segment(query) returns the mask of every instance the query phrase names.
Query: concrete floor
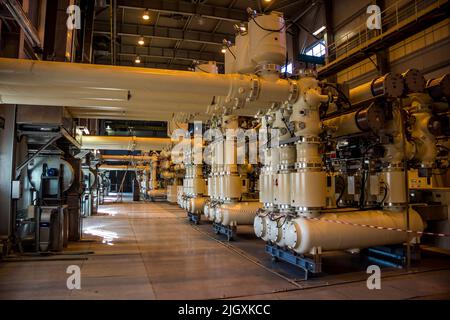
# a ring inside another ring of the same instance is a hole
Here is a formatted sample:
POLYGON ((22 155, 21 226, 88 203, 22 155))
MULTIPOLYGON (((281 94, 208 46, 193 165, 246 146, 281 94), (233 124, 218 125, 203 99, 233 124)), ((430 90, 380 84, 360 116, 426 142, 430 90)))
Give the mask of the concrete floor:
POLYGON ((264 243, 253 236, 251 228, 241 228, 238 240, 229 244, 219 241, 222 237, 214 235, 211 225, 206 222, 199 226, 192 226, 187 221, 185 212, 176 206, 161 202, 153 203, 109 203, 100 207, 98 215, 84 219, 84 235, 82 243, 71 243, 67 251, 80 254, 56 256, 44 261, 27 260, 0 262, 0 299, 221 299, 370 299, 450 299, 450 260, 448 256, 424 254, 422 261, 409 270, 389 268, 382 268, 381 290, 368 290, 366 286, 367 275, 360 255, 339 255, 332 254, 324 259, 324 275, 304 281, 302 271, 284 263, 274 263, 264 252, 264 243), (67 275, 66 270, 69 265, 78 265, 81 269, 81 290, 68 290, 66 286, 67 275), (94 251, 86 255, 85 251, 94 251))

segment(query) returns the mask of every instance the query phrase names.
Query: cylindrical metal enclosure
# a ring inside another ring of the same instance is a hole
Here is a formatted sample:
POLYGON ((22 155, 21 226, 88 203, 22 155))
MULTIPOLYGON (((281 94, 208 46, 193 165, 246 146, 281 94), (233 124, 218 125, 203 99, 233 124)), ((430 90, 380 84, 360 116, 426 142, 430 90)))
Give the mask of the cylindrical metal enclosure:
MULTIPOLYGON (((291 221, 289 226, 286 231, 285 237, 286 245, 291 249, 300 254, 310 253, 312 249, 320 247, 322 251, 337 250, 342 250, 375 246, 400 244, 407 240, 407 233, 394 230, 387 230, 357 226, 320 220, 312 220, 300 217, 291 221)), ((327 213, 320 216, 320 219, 339 221, 349 223, 378 226, 378 227, 398 229, 406 230, 406 212, 393 212, 387 211, 373 210, 371 211, 359 211, 348 213, 327 213)), ((410 229, 414 231, 423 231, 424 226, 422 220, 417 212, 410 208, 410 229)))

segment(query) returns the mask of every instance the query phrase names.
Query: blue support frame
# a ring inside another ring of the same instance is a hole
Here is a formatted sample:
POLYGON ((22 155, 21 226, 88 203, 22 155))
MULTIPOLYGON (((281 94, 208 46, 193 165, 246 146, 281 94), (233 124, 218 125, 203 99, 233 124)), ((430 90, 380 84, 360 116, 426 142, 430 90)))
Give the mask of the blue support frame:
POLYGON ((189 222, 191 222, 197 225, 199 224, 201 220, 201 216, 200 214, 196 214, 188 212, 187 215, 188 213, 188 218, 189 222))
POLYGON ((217 223, 214 222, 213 225, 214 232, 217 234, 221 234, 226 236, 228 241, 233 240, 235 236, 236 231, 236 227, 234 226, 225 226, 221 224, 217 223))
POLYGON ((279 247, 270 244, 266 244, 265 249, 266 253, 270 254, 274 260, 281 260, 287 262, 300 268, 305 271, 305 280, 307 280, 310 272, 314 274, 321 273, 322 269, 322 265, 321 260, 319 255, 318 257, 318 261, 313 260, 313 259, 297 255, 279 247))
MULTIPOLYGON (((403 245, 401 246, 383 246, 371 247, 367 249, 368 259, 378 264, 387 266, 400 268, 405 266, 407 257, 406 249, 403 245)), ((411 252, 411 260, 420 260, 420 248, 413 246, 411 252)))

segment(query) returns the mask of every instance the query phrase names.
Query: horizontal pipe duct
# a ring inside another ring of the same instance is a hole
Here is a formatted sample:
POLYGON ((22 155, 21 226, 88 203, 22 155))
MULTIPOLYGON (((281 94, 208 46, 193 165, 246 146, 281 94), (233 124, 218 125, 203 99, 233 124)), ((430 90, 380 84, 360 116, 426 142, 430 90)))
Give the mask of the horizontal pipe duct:
POLYGON ((98 169, 102 171, 125 171, 144 170, 148 170, 151 168, 148 166, 137 166, 117 165, 109 165, 103 164, 99 166, 98 169))
POLYGON ((125 108, 130 110, 140 108, 150 111, 155 110, 186 112, 204 112, 214 96, 228 97, 229 101, 249 99, 260 102, 284 102, 292 96, 290 81, 280 79, 275 81, 248 75, 234 74, 216 74, 156 69, 97 65, 0 58, 0 103, 47 105, 60 105, 76 107, 88 107, 94 109, 98 106, 116 106, 125 108), (130 91, 130 101, 92 101, 80 99, 56 99, 52 97, 60 87, 81 88, 92 88, 106 90, 119 90, 130 91), (24 95, 8 95, 9 91, 2 91, 2 85, 9 86, 31 86, 38 85, 48 92, 48 97, 35 98, 24 95))
MULTIPOLYGON (((191 104, 201 104, 206 105, 210 103, 212 99, 196 94, 185 93, 181 95, 177 94, 167 95, 166 93, 154 92, 147 90, 138 90, 116 89, 101 88, 81 87, 59 86, 48 87, 39 85, 18 85, 0 84, 0 90, 3 100, 8 99, 17 99, 23 97, 32 97, 42 99, 65 99, 64 101, 82 100, 107 101, 118 101, 145 104, 168 102, 175 103, 186 103, 187 100, 191 104)), ((5 101, 6 104, 12 101, 5 101)))
POLYGON ((1 58, 0 63, 0 83, 18 85, 36 85, 45 86, 49 88, 56 86, 85 87, 131 90, 141 89, 150 91, 170 94, 177 93, 183 93, 213 96, 217 95, 222 96, 227 96, 232 77, 225 75, 200 73, 172 70, 98 65, 42 61, 38 62, 30 60, 1 58))
POLYGON ((92 136, 86 135, 82 136, 81 143, 82 149, 99 150, 126 150, 131 151, 135 150, 148 151, 158 151, 169 148, 171 144, 171 138, 149 138, 129 136, 128 137, 116 136, 92 136))
POLYGON ((107 161, 128 161, 145 162, 149 162, 157 160, 157 157, 153 156, 148 156, 140 155, 136 156, 130 155, 101 155, 100 159, 107 161))

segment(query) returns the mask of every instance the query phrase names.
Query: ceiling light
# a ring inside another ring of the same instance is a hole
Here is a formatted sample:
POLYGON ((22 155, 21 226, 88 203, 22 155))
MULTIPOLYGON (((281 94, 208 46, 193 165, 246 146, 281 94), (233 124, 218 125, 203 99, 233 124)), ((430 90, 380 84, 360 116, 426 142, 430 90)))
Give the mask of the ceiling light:
POLYGON ((223 46, 221 50, 221 53, 225 54, 227 50, 227 47, 225 46, 223 46))
POLYGON ((150 18, 150 14, 148 10, 145 10, 145 11, 142 17, 144 20, 149 20, 150 18))
POLYGON ((323 26, 321 27, 314 32, 313 33, 314 36, 316 36, 326 29, 326 28, 327 27, 323 26))
POLYGON ((144 37, 140 37, 138 41, 138 44, 142 46, 143 45, 145 44, 144 37))
POLYGON ((242 32, 246 32, 247 30, 247 28, 245 24, 243 23, 241 23, 239 27, 240 31, 242 32))
POLYGON ((136 56, 135 58, 135 62, 136 64, 140 64, 141 63, 141 59, 140 56, 136 56))
POLYGON ((272 1, 270 0, 264 0, 264 2, 268 3, 272 1))
POLYGON ((200 15, 199 14, 198 19, 197 21, 200 26, 204 25, 204 20, 202 16, 200 15))

